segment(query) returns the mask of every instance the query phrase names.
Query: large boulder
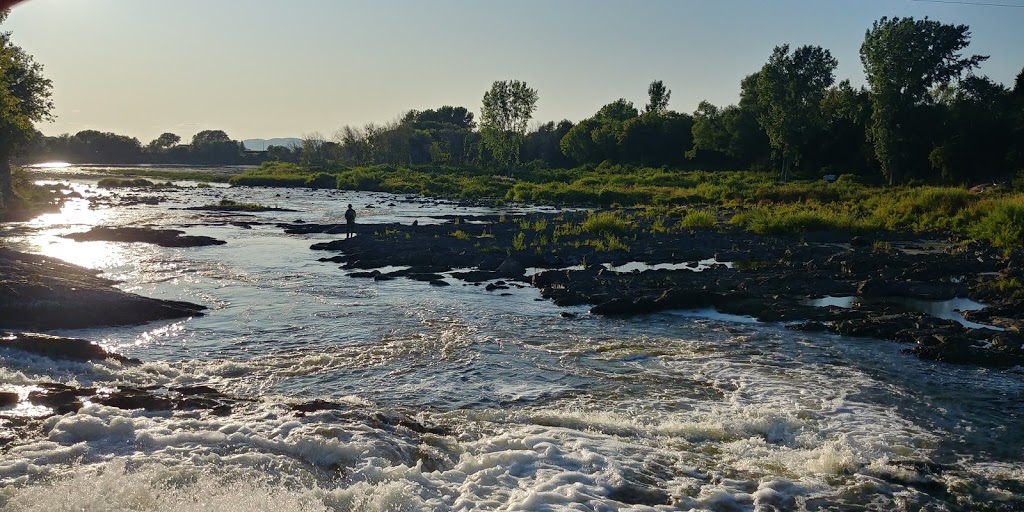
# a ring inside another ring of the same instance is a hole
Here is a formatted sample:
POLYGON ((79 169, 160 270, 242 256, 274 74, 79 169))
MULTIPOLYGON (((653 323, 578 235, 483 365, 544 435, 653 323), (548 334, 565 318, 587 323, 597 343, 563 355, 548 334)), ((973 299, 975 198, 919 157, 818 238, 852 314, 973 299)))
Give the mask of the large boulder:
POLYGON ((495 272, 503 277, 512 278, 520 278, 524 276, 526 272, 526 268, 521 263, 514 259, 510 258, 504 261, 495 271, 495 272))

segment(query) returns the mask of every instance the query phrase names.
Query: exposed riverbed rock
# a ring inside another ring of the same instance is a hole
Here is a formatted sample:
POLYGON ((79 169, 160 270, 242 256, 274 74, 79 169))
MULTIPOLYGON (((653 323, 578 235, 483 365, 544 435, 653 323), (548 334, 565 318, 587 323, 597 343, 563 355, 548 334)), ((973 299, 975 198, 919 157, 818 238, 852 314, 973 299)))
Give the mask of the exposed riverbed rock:
POLYGON ((139 324, 151 321, 203 315, 204 306, 188 302, 154 299, 115 289, 113 281, 98 276, 96 271, 69 264, 53 258, 0 249, 0 328, 46 331, 56 329, 139 324))
POLYGON ((224 245, 225 241, 206 236, 187 236, 184 231, 169 229, 156 229, 137 227, 109 227, 97 226, 88 231, 79 233, 72 233, 64 236, 78 242, 91 241, 137 242, 154 244, 164 247, 192 247, 216 245, 224 245))
POLYGON ((135 363, 140 361, 107 351, 97 344, 87 340, 74 338, 67 338, 34 333, 15 332, 11 333, 0 333, 0 347, 11 348, 55 359, 82 361, 114 360, 122 362, 135 363))
MULTIPOLYGON (((927 359, 1001 367, 1014 362, 1022 343, 1016 344, 1018 333, 971 328, 916 312, 909 303, 981 296, 993 306, 966 316, 975 321, 1014 330, 1024 326, 1024 307, 995 292, 997 285, 981 286, 995 275, 1008 282, 1024 266, 990 247, 975 243, 960 244, 939 240, 923 240, 915 234, 877 233, 870 238, 851 241, 849 233, 809 232, 797 237, 763 237, 735 229, 670 231, 650 228, 654 219, 634 215, 628 236, 621 232, 620 241, 629 249, 599 250, 606 235, 580 230, 585 212, 560 212, 551 214, 535 213, 509 220, 502 216, 475 217, 472 223, 451 215, 447 223, 412 226, 393 224, 364 227, 362 236, 314 244, 311 249, 340 252, 327 260, 344 264, 343 268, 368 270, 415 265, 431 266, 436 273, 455 270, 450 276, 498 292, 498 279, 527 281, 539 290, 542 296, 560 306, 591 305, 591 314, 621 316, 644 315, 669 310, 713 308, 721 312, 752 317, 760 321, 794 323, 794 328, 853 337, 871 337, 916 345, 913 354, 927 359), (632 272, 617 272, 614 267, 631 262, 673 264, 673 268, 656 270, 637 265, 632 272), (818 306, 811 300, 830 296, 849 299, 850 307, 818 306), (529 267, 548 269, 527 277, 519 272, 529 267), (997 334, 1004 340, 1001 346, 993 341, 997 334)), ((334 226, 292 225, 284 228, 298 232, 329 232, 334 226)))
POLYGON ((222 414, 241 400, 223 394, 207 386, 198 386, 199 390, 156 386, 143 388, 126 386, 120 386, 109 388, 85 388, 57 383, 40 383, 35 386, 40 389, 31 391, 26 399, 30 404, 51 408, 54 414, 65 414, 75 412, 82 407, 84 401, 127 410, 168 411, 208 410, 214 414, 222 414))
POLYGON ((250 204, 235 203, 231 204, 223 204, 196 206, 183 208, 183 210, 221 212, 247 213, 266 212, 297 212, 298 210, 285 208, 262 206, 264 205, 250 204))

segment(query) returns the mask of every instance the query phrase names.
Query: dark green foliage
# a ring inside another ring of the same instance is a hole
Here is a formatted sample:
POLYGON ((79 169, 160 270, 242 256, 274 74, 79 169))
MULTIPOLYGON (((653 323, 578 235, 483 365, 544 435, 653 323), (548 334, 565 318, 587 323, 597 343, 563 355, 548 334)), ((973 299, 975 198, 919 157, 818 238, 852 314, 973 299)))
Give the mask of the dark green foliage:
POLYGON ((498 162, 506 166, 518 165, 520 158, 519 152, 538 99, 537 91, 527 86, 525 82, 517 80, 494 81, 490 90, 484 94, 481 112, 481 129, 482 141, 498 162))
POLYGON ((337 178, 335 175, 327 173, 318 173, 307 178, 304 186, 308 188, 321 189, 332 189, 336 188, 337 182, 337 178))
POLYGON ((165 133, 145 146, 136 138, 109 132, 102 132, 94 130, 83 130, 73 135, 67 134, 49 137, 41 137, 38 143, 25 156, 28 161, 63 161, 71 163, 110 164, 135 164, 140 163, 218 165, 253 163, 261 162, 262 155, 247 155, 243 153, 241 143, 231 139, 222 130, 206 131, 196 134, 190 145, 180 145, 180 137, 172 133, 165 133))
POLYGON ((668 109, 668 105, 671 95, 671 91, 669 91, 661 80, 656 80, 651 83, 648 90, 649 101, 644 110, 645 113, 665 113, 668 109))
MULTIPOLYGON (((51 99, 51 81, 42 75, 43 67, 21 48, 11 42, 9 32, 0 32, 0 205, 5 211, 11 208, 14 197, 14 193, 10 163, 10 158, 23 149, 37 135, 32 123, 40 122, 51 118, 50 112, 53 106, 51 99)), ((6 20, 8 11, 0 11, 0 23, 6 20)))
POLYGON ((929 93, 934 86, 944 87, 988 58, 976 55, 964 58, 960 52, 969 45, 969 28, 965 25, 948 25, 927 19, 899 18, 882 17, 867 31, 860 53, 871 90, 872 114, 869 133, 874 143, 876 155, 891 185, 905 176, 904 167, 918 165, 928 155, 917 152, 913 143, 908 144, 908 139, 919 132, 919 121, 930 117, 927 101, 929 93))
POLYGON ((782 180, 787 181, 790 176, 791 164, 799 164, 807 146, 822 123, 821 103, 826 91, 834 82, 833 74, 838 63, 828 50, 814 46, 803 46, 790 53, 789 44, 775 48, 768 62, 757 75, 756 89, 759 103, 758 121, 767 134, 777 159, 782 161, 782 180))

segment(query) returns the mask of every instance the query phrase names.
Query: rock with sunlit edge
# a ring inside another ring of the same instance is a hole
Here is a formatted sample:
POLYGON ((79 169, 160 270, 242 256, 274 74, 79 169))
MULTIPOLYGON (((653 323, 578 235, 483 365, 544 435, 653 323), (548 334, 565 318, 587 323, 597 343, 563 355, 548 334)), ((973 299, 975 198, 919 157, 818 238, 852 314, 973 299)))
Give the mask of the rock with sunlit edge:
POLYGON ((0 328, 41 330, 139 324, 153 321, 202 315, 206 307, 193 303, 149 298, 114 288, 115 282, 98 276, 98 272, 50 258, 0 248, 0 328))

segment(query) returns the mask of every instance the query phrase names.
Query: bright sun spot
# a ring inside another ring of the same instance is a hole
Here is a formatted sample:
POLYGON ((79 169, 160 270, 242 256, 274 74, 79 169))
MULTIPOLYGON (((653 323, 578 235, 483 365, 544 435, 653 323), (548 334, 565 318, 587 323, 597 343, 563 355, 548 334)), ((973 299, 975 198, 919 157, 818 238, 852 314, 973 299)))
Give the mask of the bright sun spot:
MULTIPOLYGON (((106 269, 118 266, 124 262, 124 245, 98 241, 78 242, 60 236, 72 233, 86 231, 95 226, 107 224, 115 217, 114 213, 108 209, 90 209, 88 200, 74 199, 66 202, 59 212, 40 215, 28 223, 39 228, 37 235, 27 241, 38 249, 38 253, 74 264, 95 269, 106 269)), ((76 191, 83 192, 85 187, 73 186, 76 191)), ((56 183, 42 181, 36 183, 56 183)))
POLYGON ((66 162, 47 162, 29 166, 30 168, 41 169, 60 169, 70 167, 73 165, 66 162))
POLYGON ((118 266, 125 261, 123 246, 114 243, 94 241, 84 242, 77 242, 54 235, 40 235, 33 241, 39 248, 41 254, 73 264, 93 269, 105 269, 118 266))

